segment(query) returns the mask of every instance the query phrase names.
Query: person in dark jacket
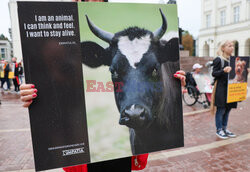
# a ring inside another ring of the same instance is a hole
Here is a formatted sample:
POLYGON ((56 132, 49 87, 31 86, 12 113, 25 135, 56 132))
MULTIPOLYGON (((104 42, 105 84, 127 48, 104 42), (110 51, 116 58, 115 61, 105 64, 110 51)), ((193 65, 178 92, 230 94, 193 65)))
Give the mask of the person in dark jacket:
POLYGON ((19 85, 20 85, 19 81, 19 77, 17 76, 19 76, 18 71, 18 66, 17 59, 18 58, 14 57, 12 58, 12 62, 14 66, 14 75, 13 82, 15 89, 16 92, 20 91, 19 90, 19 85))
POLYGON ((22 64, 20 61, 18 64, 18 73, 19 83, 19 87, 21 83, 22 85, 23 81, 22 82, 23 74, 23 69, 22 64))
POLYGON ((228 130, 227 127, 229 114, 231 109, 233 108, 237 108, 237 102, 231 103, 227 103, 227 93, 228 75, 231 70, 232 70, 230 66, 228 66, 229 64, 229 59, 232 54, 234 50, 234 46, 232 41, 231 41, 226 40, 221 43, 217 52, 218 57, 216 57, 213 61, 213 67, 212 76, 215 77, 215 82, 217 82, 217 84, 215 92, 215 100, 214 104, 217 108, 215 116, 216 130, 217 128, 216 134, 219 138, 224 139, 226 139, 230 137, 236 137, 236 135, 228 130))
POLYGON ((8 76, 9 78, 10 67, 8 62, 6 60, 4 63, 4 68, 3 66, 4 70, 4 77, 1 84, 1 88, 3 88, 4 83, 7 82, 7 90, 10 90, 10 82, 8 76))

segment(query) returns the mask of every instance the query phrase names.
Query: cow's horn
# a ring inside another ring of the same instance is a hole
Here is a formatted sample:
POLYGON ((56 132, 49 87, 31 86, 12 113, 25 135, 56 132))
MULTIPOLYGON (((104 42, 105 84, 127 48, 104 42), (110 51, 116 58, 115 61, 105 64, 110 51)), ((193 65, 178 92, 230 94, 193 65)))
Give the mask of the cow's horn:
POLYGON ((88 25, 91 31, 98 37, 104 41, 110 43, 114 35, 114 34, 103 30, 99 28, 94 24, 90 21, 87 15, 85 15, 88 23, 88 25))
POLYGON ((162 26, 153 33, 155 41, 156 40, 158 40, 163 36, 167 29, 167 22, 166 18, 161 9, 159 9, 162 17, 162 26))

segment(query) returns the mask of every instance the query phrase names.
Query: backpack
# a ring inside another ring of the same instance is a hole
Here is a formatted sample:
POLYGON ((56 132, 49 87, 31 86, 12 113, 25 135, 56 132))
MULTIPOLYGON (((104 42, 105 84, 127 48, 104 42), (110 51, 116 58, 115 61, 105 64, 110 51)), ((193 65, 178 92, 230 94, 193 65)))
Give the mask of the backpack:
POLYGON ((186 83, 186 86, 191 86, 189 85, 196 87, 197 86, 196 82, 193 77, 191 72, 186 72, 186 81, 185 79, 186 83))

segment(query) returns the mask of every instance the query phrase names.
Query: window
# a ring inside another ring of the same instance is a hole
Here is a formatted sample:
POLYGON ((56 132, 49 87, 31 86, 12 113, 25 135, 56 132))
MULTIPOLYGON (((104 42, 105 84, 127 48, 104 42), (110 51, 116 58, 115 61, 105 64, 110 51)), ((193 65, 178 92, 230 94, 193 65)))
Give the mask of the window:
POLYGON ((220 12, 220 25, 223 26, 226 24, 226 15, 225 10, 224 10, 220 12))
POLYGON ((211 16, 212 15, 208 14, 206 16, 206 28, 209 28, 211 25, 211 16))
POLYGON ((241 7, 237 6, 233 8, 234 22, 234 23, 238 23, 240 18, 240 8, 241 7))
POLYGON ((5 49, 3 48, 1 48, 1 57, 4 58, 5 58, 5 49))

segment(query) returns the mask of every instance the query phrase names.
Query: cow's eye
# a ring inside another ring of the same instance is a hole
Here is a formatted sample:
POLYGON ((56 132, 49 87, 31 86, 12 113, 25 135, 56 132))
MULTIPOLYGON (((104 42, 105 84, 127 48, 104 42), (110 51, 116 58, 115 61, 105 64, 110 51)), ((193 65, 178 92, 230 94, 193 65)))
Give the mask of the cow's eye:
POLYGON ((118 74, 115 70, 112 74, 113 79, 114 78, 118 78, 118 74))
POLYGON ((112 68, 108 69, 110 70, 112 77, 113 78, 118 78, 118 74, 116 70, 112 68))

